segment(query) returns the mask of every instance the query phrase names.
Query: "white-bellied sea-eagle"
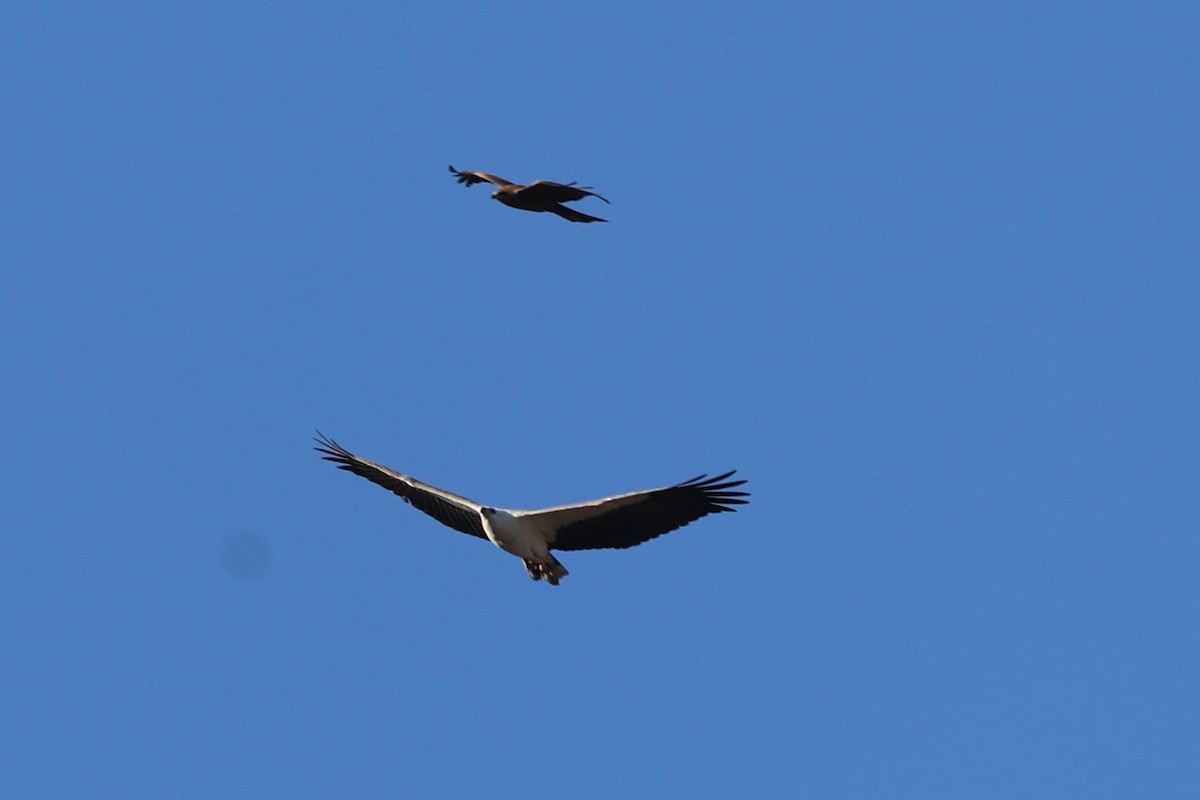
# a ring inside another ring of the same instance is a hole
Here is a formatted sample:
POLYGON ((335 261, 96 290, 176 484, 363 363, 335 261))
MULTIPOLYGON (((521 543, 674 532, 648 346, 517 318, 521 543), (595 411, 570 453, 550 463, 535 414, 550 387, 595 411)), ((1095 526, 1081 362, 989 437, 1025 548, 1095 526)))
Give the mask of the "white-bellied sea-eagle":
POLYGON ((356 456, 332 440, 318 434, 316 448, 326 460, 387 489, 421 511, 453 529, 489 541, 523 560, 530 578, 556 585, 569 572, 549 551, 632 547, 677 529, 711 513, 736 511, 734 506, 746 503, 747 492, 735 490, 746 481, 731 479, 732 471, 710 478, 704 475, 667 487, 618 495, 588 502, 529 511, 486 506, 356 456))

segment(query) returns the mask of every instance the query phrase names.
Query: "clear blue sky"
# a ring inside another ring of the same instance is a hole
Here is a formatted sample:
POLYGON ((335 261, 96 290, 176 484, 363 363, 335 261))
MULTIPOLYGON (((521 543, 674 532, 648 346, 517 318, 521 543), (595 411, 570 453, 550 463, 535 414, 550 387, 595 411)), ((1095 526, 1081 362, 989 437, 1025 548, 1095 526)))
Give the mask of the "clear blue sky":
POLYGON ((0 462, 0 795, 6 798, 1195 797, 1200 781, 1200 356, 1200 11, 1194 3, 701 3, 13 3, 0 24, 0 357, 5 441, 0 462), (317 428, 363 456, 493 505, 533 508, 651 487, 734 467, 749 481, 752 503, 633 550, 565 554, 571 574, 558 589, 529 581, 515 558, 439 525, 368 482, 337 471, 309 448, 317 428), (581 180, 613 200, 579 205, 612 221, 590 226, 508 209, 452 182, 447 163, 515 179, 581 180))

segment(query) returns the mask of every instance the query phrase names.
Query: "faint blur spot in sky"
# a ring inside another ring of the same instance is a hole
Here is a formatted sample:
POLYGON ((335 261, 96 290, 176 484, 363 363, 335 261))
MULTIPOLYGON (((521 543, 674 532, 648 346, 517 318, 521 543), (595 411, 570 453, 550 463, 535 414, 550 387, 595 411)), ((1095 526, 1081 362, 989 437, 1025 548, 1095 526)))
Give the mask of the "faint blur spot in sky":
POLYGON ((242 532, 231 536, 226 540, 222 550, 221 561, 226 570, 237 577, 246 578, 257 578, 264 574, 270 564, 271 558, 270 548, 266 538, 256 533, 242 532))

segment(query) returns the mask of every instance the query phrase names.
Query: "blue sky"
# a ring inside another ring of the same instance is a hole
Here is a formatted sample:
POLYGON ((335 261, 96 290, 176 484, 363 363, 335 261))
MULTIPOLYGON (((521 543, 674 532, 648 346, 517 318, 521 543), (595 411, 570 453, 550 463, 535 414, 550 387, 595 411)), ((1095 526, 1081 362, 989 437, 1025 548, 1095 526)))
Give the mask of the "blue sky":
POLYGON ((13 4, 2 14, 0 360, 4 365, 0 581, 0 794, 6 797, 1193 797, 1200 779, 1197 588, 1200 470, 1200 213, 1198 12, 1192 3, 756 4, 690 3, 13 4), (359 454, 489 504, 536 509, 738 468, 752 503, 633 550, 564 554, 571 574, 558 589, 528 581, 518 560, 428 519, 374 485, 335 470, 310 449, 317 428, 359 454), (612 222, 587 226, 508 209, 452 182, 446 164, 524 180, 581 180, 613 201, 579 204, 612 222))

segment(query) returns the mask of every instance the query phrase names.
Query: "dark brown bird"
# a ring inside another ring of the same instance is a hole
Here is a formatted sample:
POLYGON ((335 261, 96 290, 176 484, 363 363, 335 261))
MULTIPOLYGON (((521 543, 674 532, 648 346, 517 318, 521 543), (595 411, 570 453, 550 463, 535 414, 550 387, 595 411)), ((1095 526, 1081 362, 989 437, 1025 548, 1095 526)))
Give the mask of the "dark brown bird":
POLYGON ((477 183, 488 182, 500 187, 490 195, 503 204, 518 209, 536 212, 550 212, 573 222, 589 223, 608 221, 561 205, 565 202, 577 201, 591 195, 609 203, 607 199, 585 187, 576 186, 574 182, 566 184, 540 180, 526 186, 514 184, 507 180, 484 172, 459 171, 449 165, 449 170, 455 175, 458 182, 469 187, 477 183))

